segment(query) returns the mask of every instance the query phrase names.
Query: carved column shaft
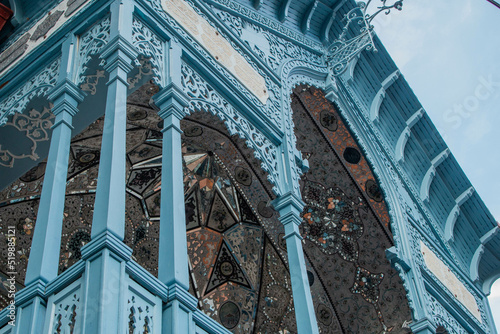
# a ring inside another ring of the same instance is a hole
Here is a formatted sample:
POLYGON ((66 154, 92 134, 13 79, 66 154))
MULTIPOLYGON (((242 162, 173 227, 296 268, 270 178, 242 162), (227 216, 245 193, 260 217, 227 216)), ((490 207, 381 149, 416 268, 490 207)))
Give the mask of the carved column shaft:
POLYGON ((110 40, 101 51, 101 57, 106 61, 105 70, 109 73, 100 159, 92 228, 92 240, 82 248, 82 258, 86 263, 86 269, 83 278, 84 293, 82 307, 84 317, 82 334, 121 333, 126 332, 126 298, 127 276, 125 272, 126 262, 130 260, 132 250, 123 243, 125 230, 126 168, 126 127, 127 75, 134 68, 131 64, 138 54, 131 42, 131 34, 133 4, 127 0, 116 0, 111 5, 110 40))
POLYGON ((48 98, 55 102, 52 111, 56 116, 52 134, 40 202, 25 281, 27 285, 37 280, 48 282, 55 278, 58 272, 60 245, 62 230, 63 214, 65 201, 66 183, 72 126, 72 118, 78 111, 77 106, 83 99, 83 95, 73 83, 66 79, 58 84, 48 98))
POLYGON ((131 44, 121 35, 117 35, 106 45, 102 52, 102 56, 106 61, 105 69, 109 72, 109 76, 104 125, 101 148, 101 153, 92 228, 92 239, 100 234, 108 232, 123 240, 125 228, 125 195, 126 161, 126 122, 127 74, 133 69, 131 62, 137 57, 137 53, 131 44))
POLYGON ((162 172, 161 179, 162 185, 161 190, 159 254, 158 278, 168 286, 176 283, 188 291, 189 287, 188 258, 186 232, 183 176, 180 121, 185 115, 184 108, 188 103, 188 98, 177 85, 171 83, 155 96, 155 104, 160 107, 159 115, 164 121, 163 138, 162 172))
POLYGON ((319 333, 318 328, 306 270, 305 262, 302 245, 302 238, 299 231, 299 226, 302 220, 300 214, 304 206, 302 200, 293 193, 289 192, 277 198, 273 203, 275 209, 279 211, 280 215, 280 220, 285 229, 285 235, 284 237, 286 241, 289 266, 294 304, 298 333, 302 334, 319 333))

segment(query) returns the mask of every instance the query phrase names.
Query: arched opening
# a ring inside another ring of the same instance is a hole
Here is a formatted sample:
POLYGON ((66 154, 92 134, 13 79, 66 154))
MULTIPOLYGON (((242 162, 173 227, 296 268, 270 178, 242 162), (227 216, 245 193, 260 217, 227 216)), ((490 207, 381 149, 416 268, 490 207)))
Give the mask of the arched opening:
POLYGON ((325 303, 320 304, 316 289, 312 285, 311 290, 320 327, 323 331, 328 328, 318 310, 329 308, 344 332, 363 333, 388 331, 409 332, 408 324, 411 320, 411 313, 402 282, 397 272, 385 257, 385 250, 394 245, 387 206, 382 192, 361 147, 357 143, 340 114, 337 106, 326 99, 324 92, 314 87, 302 85, 294 89, 292 95, 292 110, 298 149, 309 163, 309 170, 300 177, 302 197, 306 205, 303 212, 302 235, 305 240, 304 250, 309 269, 316 273, 318 282, 324 289, 328 298, 325 303))

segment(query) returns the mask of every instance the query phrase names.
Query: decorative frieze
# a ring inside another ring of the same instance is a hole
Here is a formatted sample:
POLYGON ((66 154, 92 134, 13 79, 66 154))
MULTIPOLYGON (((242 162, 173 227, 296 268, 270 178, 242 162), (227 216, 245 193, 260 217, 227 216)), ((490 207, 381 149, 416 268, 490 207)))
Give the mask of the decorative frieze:
POLYGON ((60 62, 60 57, 51 63, 5 99, 0 104, 0 126, 7 122, 7 117, 16 113, 22 113, 31 99, 37 96, 46 96, 48 92, 56 83, 59 72, 60 62))
POLYGON ((48 16, 43 20, 43 22, 38 25, 35 31, 31 37, 31 41, 36 41, 41 37, 45 36, 48 32, 49 30, 53 28, 63 13, 63 11, 59 10, 56 11, 52 13, 49 12, 48 16))
POLYGON ((170 15, 206 49, 213 58, 223 66, 235 77, 241 81, 250 92, 257 97, 262 104, 265 104, 269 96, 267 92, 265 80, 248 62, 243 56, 238 53, 225 38, 223 38, 217 30, 213 27, 190 6, 184 0, 172 0, 162 2, 163 9, 170 15))
POLYGON ((104 46, 108 43, 110 36, 110 27, 111 19, 109 15, 96 23, 80 37, 77 66, 75 78, 76 84, 79 85, 85 81, 85 73, 88 68, 87 66, 93 55, 99 55, 104 46))

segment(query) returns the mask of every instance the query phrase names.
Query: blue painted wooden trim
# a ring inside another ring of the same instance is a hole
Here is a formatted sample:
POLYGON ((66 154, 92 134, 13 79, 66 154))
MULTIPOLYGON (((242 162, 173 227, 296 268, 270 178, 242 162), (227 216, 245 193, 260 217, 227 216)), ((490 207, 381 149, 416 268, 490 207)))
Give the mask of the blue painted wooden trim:
POLYGON ((314 0, 313 2, 309 4, 309 6, 302 19, 301 26, 301 31, 305 34, 309 33, 311 21, 315 11, 318 5, 319 0, 314 0))
POLYGON ((233 106, 241 112, 243 116, 268 138, 274 145, 280 145, 284 133, 282 129, 281 124, 277 124, 267 121, 267 117, 258 106, 249 100, 240 92, 231 85, 225 77, 221 76, 219 72, 209 64, 202 64, 199 59, 188 53, 183 53, 183 58, 186 62, 191 67, 212 87, 217 87, 217 91, 233 106))
POLYGON ((381 85, 382 86, 378 92, 375 96, 372 102, 370 109, 370 120, 373 122, 377 122, 379 118, 379 110, 383 100, 385 97, 385 93, 388 88, 397 80, 400 75, 399 69, 397 69, 382 82, 381 85))
POLYGON ((217 322, 210 318, 201 311, 199 310, 195 310, 192 315, 194 323, 201 328, 209 333, 226 334, 230 334, 231 332, 217 322))
POLYGON ((57 293, 75 281, 80 277, 81 277, 85 269, 85 263, 83 260, 79 260, 78 262, 73 265, 67 270, 61 274, 54 280, 48 283, 46 287, 45 292, 46 296, 49 296, 53 294, 57 293))
POLYGON ((129 260, 126 265, 126 271, 129 276, 136 281, 142 286, 155 295, 161 298, 163 302, 168 302, 168 287, 160 281, 145 269, 134 261, 133 260, 129 260))
MULTIPOLYGON (((218 16, 214 15, 214 12, 207 6, 207 2, 211 2, 211 0, 195 0, 196 6, 200 9, 203 14, 207 16, 211 23, 216 25, 218 30, 225 36, 229 37, 229 38, 237 47, 237 51, 246 58, 246 57, 250 57, 251 63, 255 64, 254 68, 258 71, 262 70, 267 77, 273 81, 276 85, 281 85, 281 81, 279 76, 275 73, 271 67, 244 41, 241 40, 234 32, 221 22, 218 16)), ((261 1, 259 0, 253 0, 256 1, 261 1)))
MULTIPOLYGON (((412 270, 406 271, 402 268, 397 268, 407 290, 413 313, 413 318, 418 320, 428 317, 430 312, 427 307, 425 297, 425 288, 421 278, 421 272, 415 259, 414 249, 412 247, 412 241, 408 225, 417 225, 417 230, 422 234, 422 228, 415 222, 409 222, 413 218, 405 212, 403 207, 399 204, 401 200, 401 192, 396 187, 404 187, 409 197, 408 200, 414 200, 413 195, 407 184, 394 184, 394 178, 390 173, 390 167, 386 165, 386 161, 392 164, 390 156, 383 148, 382 144, 373 139, 375 135, 372 128, 367 125, 369 121, 363 109, 361 109, 347 89, 345 83, 342 78, 338 81, 339 93, 340 98, 337 102, 339 106, 341 114, 346 120, 361 146, 365 150, 367 159, 381 185, 384 192, 387 203, 390 209, 389 213, 395 234, 396 245, 399 257, 408 259, 408 263, 412 270)), ((392 166, 397 173, 397 177, 403 181, 404 177, 399 173, 402 172, 393 165, 392 166)), ((424 238, 431 238, 423 233, 424 238)), ((418 207, 419 210, 423 209, 418 207)))
MULTIPOLYGON (((78 112, 77 105, 83 101, 84 96, 69 78, 71 71, 67 71, 67 64, 61 64, 60 69, 59 83, 50 91, 48 98, 54 102, 52 110, 56 117, 56 121, 52 133, 47 164, 37 217, 25 279, 26 285, 38 280, 48 282, 57 277, 59 264, 60 242, 60 237, 62 233, 62 227, 66 189, 66 182, 72 126, 72 117, 78 112)), ((73 47, 73 40, 69 39, 64 44, 62 58, 68 62, 72 59, 73 47)))
POLYGON ((92 238, 92 240, 81 248, 82 260, 90 260, 95 258, 101 254, 104 249, 108 249, 114 256, 120 260, 126 261, 130 259, 133 252, 131 248, 124 244, 121 238, 120 238, 111 232, 107 231, 92 238))
POLYGON ((397 142, 395 150, 395 155, 396 161, 400 162, 404 162, 404 153, 406 145, 408 140, 411 135, 411 129, 422 117, 425 111, 421 108, 411 116, 406 122, 406 127, 402 132, 397 142))
POLYGON ((429 199, 429 193, 431 184, 435 176, 436 172, 436 168, 449 156, 450 152, 449 148, 447 148, 439 154, 431 161, 431 165, 425 175, 421 183, 420 192, 420 198, 423 202, 427 202, 429 199))
POLYGON ((65 40, 65 36, 73 32, 77 33, 88 28, 87 23, 95 20, 91 18, 102 15, 103 10, 104 12, 109 5, 108 1, 96 0, 90 0, 84 9, 79 12, 78 17, 74 17, 67 21, 46 40, 28 54, 22 56, 22 60, 8 70, 2 76, 0 82, 10 82, 1 90, 5 90, 6 94, 18 88, 18 86, 26 82, 28 78, 45 64, 50 63, 56 56, 60 54, 61 43, 65 40))
POLYGON ((282 0, 280 7, 277 14, 278 18, 279 21, 283 23, 286 19, 288 15, 288 13, 292 0, 282 0))
POLYGON ((253 5, 256 10, 259 10, 262 5, 264 1, 265 0, 253 0, 253 5))
POLYGON ((497 235, 500 231, 500 226, 498 224, 480 238, 480 244, 477 248, 474 254, 470 264, 470 275, 471 279, 475 282, 479 280, 479 267, 481 259, 485 249, 485 245, 497 235))
POLYGON ((272 203, 275 208, 280 214, 279 220, 284 226, 285 232, 285 236, 291 281, 298 332, 315 334, 319 332, 318 328, 307 275, 304 256, 302 246, 302 239, 298 227, 302 221, 300 215, 305 205, 299 195, 293 192, 289 192, 276 198, 272 203))
POLYGON ((437 327, 431 319, 427 318, 422 318, 417 321, 410 324, 410 327, 412 331, 412 333, 417 334, 435 334, 436 332, 437 327))
POLYGON ((18 292, 16 294, 16 307, 22 307, 31 302, 35 297, 39 297, 44 300, 46 300, 46 296, 45 291, 47 284, 40 280, 33 282, 18 292))
POLYGON ((450 212, 447 218, 444 230, 444 241, 449 242, 454 241, 454 232, 455 224, 457 220, 460 213, 460 206, 464 204, 473 194, 475 190, 473 187, 470 187, 461 194, 455 201, 456 203, 450 212))
POLYGON ((326 18, 321 28, 320 33, 320 39, 324 44, 328 44, 330 41, 330 31, 335 20, 338 12, 344 5, 347 1, 348 0, 341 0, 333 10, 331 14, 326 18))
POLYGON ((25 19, 24 14, 23 7, 21 3, 21 0, 9 0, 10 7, 13 12, 14 12, 13 16, 11 20, 12 25, 15 27, 21 24, 25 23, 25 19))
POLYGON ((499 268, 491 274, 489 278, 484 279, 483 285, 482 286, 482 290, 486 296, 489 296, 491 293, 491 288, 497 279, 500 279, 500 268, 499 268))
POLYGON ((425 286, 430 295, 434 297, 458 322, 462 326, 470 333, 485 333, 479 326, 480 321, 465 308, 448 290, 444 291, 437 283, 435 277, 424 270, 422 276, 424 280, 425 286))
POLYGON ((344 76, 346 76, 346 81, 348 84, 352 84, 354 79, 354 72, 359 60, 361 56, 361 53, 358 53, 349 63, 346 70, 343 73, 344 76))
POLYGON ((396 246, 393 246, 385 250, 385 254, 387 258, 391 263, 394 266, 395 263, 398 263, 404 271, 405 272, 411 271, 411 267, 408 260, 402 255, 398 254, 398 252, 396 246))
POLYGON ((129 0, 115 1, 111 5, 110 40, 102 50, 100 57, 106 60, 105 70, 109 72, 109 78, 107 90, 104 125, 101 149, 101 158, 99 166, 97 187, 92 227, 92 239, 106 232, 114 234, 119 240, 123 240, 125 229, 125 198, 126 136, 126 119, 127 81, 127 75, 132 69, 132 61, 138 56, 138 52, 128 40, 131 39, 133 7, 129 0))

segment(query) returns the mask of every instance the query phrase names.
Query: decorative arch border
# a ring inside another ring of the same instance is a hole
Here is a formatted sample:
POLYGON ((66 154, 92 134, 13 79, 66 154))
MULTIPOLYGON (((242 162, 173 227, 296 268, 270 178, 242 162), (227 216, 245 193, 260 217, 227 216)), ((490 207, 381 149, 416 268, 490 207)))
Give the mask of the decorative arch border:
MULTIPOLYGON (((386 251, 387 256, 399 273, 407 292, 407 296, 414 320, 418 322, 426 319, 430 319, 437 324, 439 319, 445 319, 449 323, 456 323, 459 328, 463 328, 455 318, 440 303, 429 312, 426 305, 432 302, 433 297, 428 290, 424 281, 423 273, 432 277, 424 262, 420 249, 419 241, 423 241, 422 234, 430 237, 428 248, 433 249, 437 241, 434 232, 440 240, 444 240, 439 231, 432 228, 426 221, 417 206, 419 198, 414 199, 405 185, 411 187, 410 183, 402 177, 388 156, 375 152, 390 152, 370 126, 368 120, 363 119, 362 110, 342 82, 339 84, 345 89, 337 92, 340 99, 339 108, 346 121, 364 152, 365 156, 378 180, 388 206, 395 247, 386 251), (345 110, 355 110, 360 108, 359 117, 345 110)), ((465 281, 461 274, 456 277, 466 286, 476 299, 482 319, 482 323, 475 321, 471 328, 480 329, 486 334, 485 323, 489 321, 486 317, 483 302, 477 290, 470 291, 471 284, 465 281)), ((447 289, 440 281, 436 279, 441 294, 448 300, 454 297, 448 295, 447 289)), ((468 316, 468 310, 457 301, 455 305, 462 309, 460 313, 471 319, 475 319, 473 315, 468 316)), ((427 214, 424 208, 422 213, 427 214)))
POLYGON ((22 113, 30 101, 35 97, 44 97, 48 95, 48 93, 55 85, 59 76, 59 70, 61 63, 61 58, 59 57, 52 61, 39 72, 35 75, 26 81, 23 85, 18 88, 0 103, 0 126, 4 125, 7 121, 7 117, 16 113, 22 113))
POLYGON ((262 169, 268 173, 268 179, 274 187, 273 190, 276 195, 280 195, 282 191, 279 186, 278 153, 277 147, 267 138, 239 112, 229 103, 214 89, 195 71, 184 62, 181 69, 183 91, 191 98, 191 102, 187 109, 191 113, 197 110, 206 110, 219 117, 224 123, 231 135, 237 134, 241 138, 245 139, 249 148, 253 149, 255 157, 260 160, 262 169))
POLYGON ((325 90, 327 83, 327 79, 329 76, 329 71, 327 66, 322 66, 318 65, 298 59, 292 59, 287 61, 282 65, 280 74, 282 79, 281 96, 281 104, 283 112, 284 126, 284 135, 287 144, 282 149, 286 151, 290 168, 293 189, 296 194, 300 194, 300 189, 299 180, 302 173, 303 163, 300 153, 296 150, 296 138, 294 132, 294 128, 291 105, 291 95, 293 88, 301 84, 305 84, 314 85, 325 90))

